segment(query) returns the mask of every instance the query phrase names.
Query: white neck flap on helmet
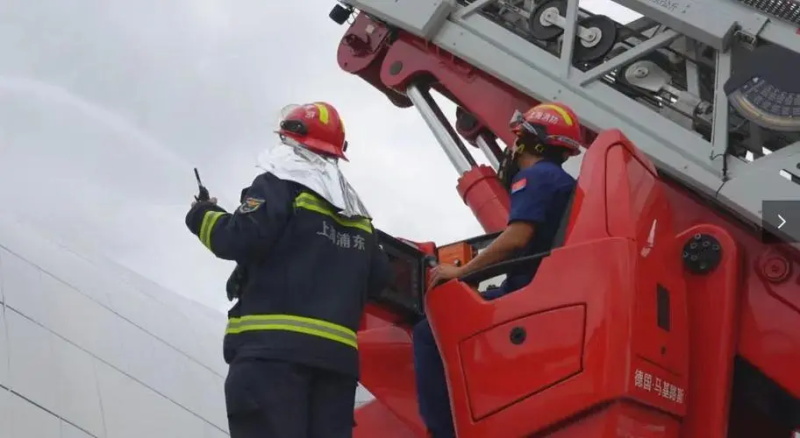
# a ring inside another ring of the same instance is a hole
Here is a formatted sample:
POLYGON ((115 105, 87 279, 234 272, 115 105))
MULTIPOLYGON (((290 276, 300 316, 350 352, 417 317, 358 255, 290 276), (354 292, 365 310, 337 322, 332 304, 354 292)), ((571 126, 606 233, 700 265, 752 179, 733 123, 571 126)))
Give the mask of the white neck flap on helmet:
POLYGON ((276 176, 281 179, 293 181, 314 191, 340 210, 340 214, 349 217, 359 216, 366 218, 371 218, 366 208, 360 199, 355 189, 351 186, 342 173, 335 158, 321 156, 307 149, 301 144, 289 138, 284 137, 274 146, 269 148, 259 156, 257 167, 276 176))

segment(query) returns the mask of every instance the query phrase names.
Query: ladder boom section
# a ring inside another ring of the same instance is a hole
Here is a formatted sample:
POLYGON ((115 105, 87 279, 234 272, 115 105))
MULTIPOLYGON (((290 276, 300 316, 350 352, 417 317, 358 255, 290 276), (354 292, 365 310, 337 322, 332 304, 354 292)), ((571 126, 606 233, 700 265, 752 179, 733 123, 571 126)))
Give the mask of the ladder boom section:
POLYGON ((397 0, 345 0, 345 4, 396 29, 419 36, 537 100, 557 100, 572 106, 587 127, 596 132, 617 127, 667 174, 750 223, 760 227, 762 220, 772 224, 779 219, 762 217, 763 200, 800 200, 800 84, 789 72, 800 72, 800 42, 795 29, 800 20, 800 7, 791 0, 615 0, 619 4, 644 16, 625 25, 582 9, 577 0, 397 0))

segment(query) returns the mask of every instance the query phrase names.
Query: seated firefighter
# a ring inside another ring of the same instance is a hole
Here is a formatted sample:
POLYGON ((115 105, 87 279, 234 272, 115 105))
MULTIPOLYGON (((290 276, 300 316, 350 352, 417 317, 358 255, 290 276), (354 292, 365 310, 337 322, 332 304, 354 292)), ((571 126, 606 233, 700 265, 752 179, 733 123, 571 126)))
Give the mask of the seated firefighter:
MULTIPOLYGON (((433 269, 430 287, 454 278, 459 278, 505 260, 542 253, 551 249, 577 181, 563 169, 562 165, 568 158, 579 154, 582 143, 582 130, 577 117, 571 109, 562 104, 551 103, 534 106, 525 113, 515 112, 511 121, 511 127, 517 138, 515 144, 507 150, 499 174, 511 197, 507 228, 483 251, 465 266, 441 265, 433 269)), ((429 323, 425 318, 415 326, 413 332, 413 346, 417 391, 420 414, 432 438, 455 438, 455 433, 443 364, 429 323)), ((527 265, 523 271, 510 272, 500 287, 486 292, 483 296, 490 301, 521 288, 530 283, 539 265, 538 260, 533 266, 527 265)))

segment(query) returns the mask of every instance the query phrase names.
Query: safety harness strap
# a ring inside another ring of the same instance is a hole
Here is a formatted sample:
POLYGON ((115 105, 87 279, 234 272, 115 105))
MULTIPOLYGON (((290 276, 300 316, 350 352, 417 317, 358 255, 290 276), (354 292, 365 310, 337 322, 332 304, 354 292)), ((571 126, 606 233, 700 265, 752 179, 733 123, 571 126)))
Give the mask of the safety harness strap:
POLYGON ((320 337, 341 343, 357 349, 357 334, 346 327, 322 320, 293 315, 279 314, 262 314, 260 315, 248 315, 237 318, 230 318, 226 330, 226 334, 233 335, 246 332, 276 330, 290 331, 320 337))

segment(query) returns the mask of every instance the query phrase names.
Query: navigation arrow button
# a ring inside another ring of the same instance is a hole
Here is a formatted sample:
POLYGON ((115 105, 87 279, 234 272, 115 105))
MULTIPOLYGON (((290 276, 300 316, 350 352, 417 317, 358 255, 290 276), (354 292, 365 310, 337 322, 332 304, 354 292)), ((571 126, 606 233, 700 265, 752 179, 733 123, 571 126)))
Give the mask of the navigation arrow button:
POLYGON ((800 200, 796 201, 763 201, 762 206, 762 238, 765 243, 800 243, 800 200))

